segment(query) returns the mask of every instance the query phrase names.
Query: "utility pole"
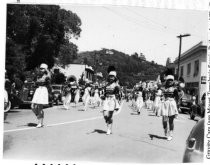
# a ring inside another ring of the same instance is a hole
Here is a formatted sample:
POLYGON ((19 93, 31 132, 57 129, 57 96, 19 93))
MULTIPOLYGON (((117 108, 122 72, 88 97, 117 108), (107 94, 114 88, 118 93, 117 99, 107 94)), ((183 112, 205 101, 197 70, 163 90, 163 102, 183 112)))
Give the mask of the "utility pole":
POLYGON ((177 70, 178 74, 177 72, 178 78, 179 80, 180 73, 179 75, 180 65, 180 61, 181 53, 182 39, 183 37, 187 37, 191 35, 190 34, 186 34, 182 35, 181 34, 178 36, 176 37, 179 38, 180 42, 179 43, 179 50, 178 63, 178 72, 177 70))

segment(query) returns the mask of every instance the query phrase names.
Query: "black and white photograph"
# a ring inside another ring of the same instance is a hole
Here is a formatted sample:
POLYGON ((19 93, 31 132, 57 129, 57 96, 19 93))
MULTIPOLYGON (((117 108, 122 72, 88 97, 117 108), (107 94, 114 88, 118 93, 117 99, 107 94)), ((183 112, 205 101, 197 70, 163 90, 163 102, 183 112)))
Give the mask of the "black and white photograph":
POLYGON ((205 126, 207 87, 208 82, 207 71, 208 23, 208 10, 160 8, 129 5, 94 5, 59 3, 55 4, 23 3, 19 0, 15 3, 6 3, 6 32, 4 40, 5 45, 4 79, 4 90, 3 136, 3 160, 50 161, 60 161, 103 163, 139 163, 203 163, 205 158, 205 126))

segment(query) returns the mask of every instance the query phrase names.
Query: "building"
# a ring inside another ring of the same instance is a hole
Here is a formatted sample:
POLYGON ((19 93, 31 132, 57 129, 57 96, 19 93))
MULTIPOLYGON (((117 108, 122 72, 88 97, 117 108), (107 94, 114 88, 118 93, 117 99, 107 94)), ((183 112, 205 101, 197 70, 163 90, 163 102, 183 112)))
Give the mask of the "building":
MULTIPOLYGON (((185 82, 186 93, 187 92, 188 92, 192 95, 196 95, 198 103, 200 103, 201 98, 203 94, 206 90, 206 85, 207 65, 207 46, 202 43, 204 42, 201 42, 199 43, 188 50, 181 55, 180 60, 180 64, 179 75, 184 78, 185 82)), ((174 62, 175 68, 175 74, 177 74, 178 70, 178 60, 177 58, 174 62)))
POLYGON ((88 80, 89 82, 93 82, 94 76, 94 71, 92 67, 84 64, 70 64, 66 66, 65 69, 65 76, 68 77, 72 75, 74 75, 76 77, 77 81, 78 83, 78 81, 82 76, 83 74, 83 80, 86 80, 84 81, 88 80))

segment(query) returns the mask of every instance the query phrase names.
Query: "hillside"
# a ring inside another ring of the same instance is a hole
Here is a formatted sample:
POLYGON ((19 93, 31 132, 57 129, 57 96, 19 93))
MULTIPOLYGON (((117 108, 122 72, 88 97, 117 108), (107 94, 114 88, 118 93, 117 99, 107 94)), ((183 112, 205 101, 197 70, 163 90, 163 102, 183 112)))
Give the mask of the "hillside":
POLYGON ((77 59, 73 61, 75 62, 73 63, 80 63, 87 64, 93 67, 96 72, 102 72, 105 78, 107 75, 107 69, 109 65, 113 65, 116 67, 118 74, 118 78, 119 78, 122 85, 126 85, 130 86, 133 85, 141 80, 141 81, 150 80, 155 80, 159 74, 165 70, 165 66, 159 65, 152 61, 153 62, 146 61, 146 59, 143 59, 135 55, 130 56, 116 50, 102 49, 103 50, 95 51, 90 51, 79 53, 77 59))

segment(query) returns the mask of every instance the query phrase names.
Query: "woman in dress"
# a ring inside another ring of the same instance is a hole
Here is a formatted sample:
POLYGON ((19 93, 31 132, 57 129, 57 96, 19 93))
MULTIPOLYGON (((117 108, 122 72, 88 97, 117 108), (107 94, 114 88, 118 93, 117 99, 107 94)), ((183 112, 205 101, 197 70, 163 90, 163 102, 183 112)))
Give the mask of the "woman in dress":
POLYGON ((141 110, 144 105, 142 94, 142 92, 140 89, 137 93, 137 98, 136 103, 137 113, 140 114, 141 110))
POLYGON ((80 91, 79 87, 78 87, 75 92, 75 96, 74 100, 75 106, 76 108, 76 106, 79 102, 80 96, 80 91))
POLYGON ((86 111, 89 103, 90 101, 90 93, 91 89, 90 84, 86 84, 86 85, 83 97, 82 98, 84 106, 84 111, 86 111))
POLYGON ((66 110, 69 110, 70 108, 71 98, 72 100, 71 93, 71 85, 69 84, 67 84, 65 88, 65 95, 64 93, 65 96, 63 100, 63 105, 66 110))
POLYGON ((35 114, 38 120, 37 128, 43 127, 43 122, 44 116, 43 105, 45 105, 49 104, 49 96, 47 87, 49 86, 50 80, 50 75, 49 73, 47 64, 41 64, 40 66, 40 70, 38 75, 36 79, 36 84, 38 88, 36 90, 33 97, 32 102, 32 106, 31 104, 32 110, 35 114))
POLYGON ((155 99, 153 103, 153 112, 154 112, 156 116, 160 116, 160 112, 161 106, 162 100, 161 102, 162 91, 160 87, 161 87, 159 83, 157 86, 157 89, 155 93, 155 99))
POLYGON ((163 93, 164 99, 161 108, 161 112, 162 120, 165 136, 166 136, 168 141, 172 140, 173 136, 174 124, 174 120, 178 115, 178 111, 176 101, 175 99, 178 97, 178 93, 177 89, 174 85, 174 76, 171 74, 170 74, 166 76, 166 78, 165 89, 163 89, 163 93), (168 127, 169 125, 169 129, 168 127))
POLYGON ((95 87, 94 100, 94 106, 97 105, 98 107, 101 106, 101 99, 99 95, 99 91, 98 86, 95 87))
POLYGON ((106 134, 108 135, 112 133, 113 118, 113 114, 115 110, 119 110, 119 103, 117 99, 119 95, 119 86, 116 82, 117 80, 116 75, 116 71, 114 67, 112 66, 111 65, 108 69, 108 74, 107 85, 105 87, 105 98, 103 108, 103 114, 105 121, 107 125, 107 132, 106 134))

